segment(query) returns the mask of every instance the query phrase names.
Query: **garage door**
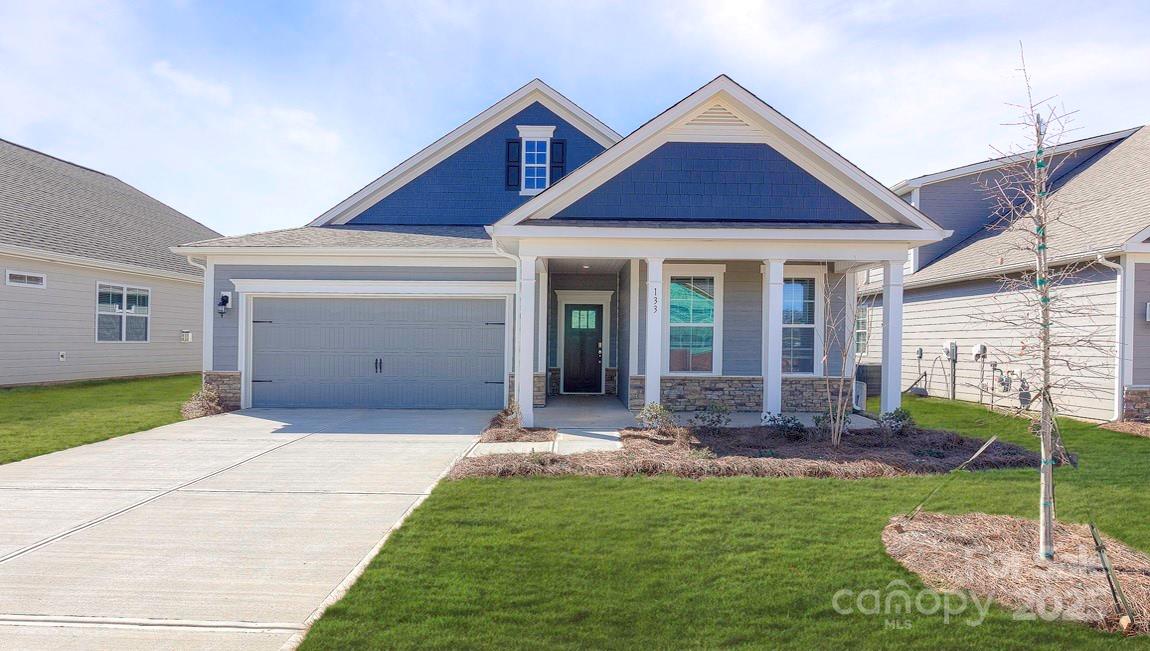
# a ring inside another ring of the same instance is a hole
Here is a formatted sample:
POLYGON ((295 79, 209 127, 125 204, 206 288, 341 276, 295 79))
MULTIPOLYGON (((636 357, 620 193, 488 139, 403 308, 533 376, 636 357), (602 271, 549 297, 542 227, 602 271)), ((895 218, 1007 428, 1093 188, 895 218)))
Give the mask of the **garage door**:
POLYGON ((504 401, 505 302, 501 299, 425 299, 255 298, 252 307, 252 405, 256 407, 463 408, 502 408, 504 401))

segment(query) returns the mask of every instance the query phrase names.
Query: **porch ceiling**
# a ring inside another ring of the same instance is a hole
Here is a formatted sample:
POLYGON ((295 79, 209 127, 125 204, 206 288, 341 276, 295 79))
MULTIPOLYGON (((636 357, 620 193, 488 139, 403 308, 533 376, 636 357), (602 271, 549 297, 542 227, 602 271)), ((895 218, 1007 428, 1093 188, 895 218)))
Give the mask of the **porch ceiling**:
POLYGON ((614 259, 592 258, 583 259, 577 258, 548 258, 548 271, 552 273, 591 274, 615 274, 627 263, 627 259, 614 259))

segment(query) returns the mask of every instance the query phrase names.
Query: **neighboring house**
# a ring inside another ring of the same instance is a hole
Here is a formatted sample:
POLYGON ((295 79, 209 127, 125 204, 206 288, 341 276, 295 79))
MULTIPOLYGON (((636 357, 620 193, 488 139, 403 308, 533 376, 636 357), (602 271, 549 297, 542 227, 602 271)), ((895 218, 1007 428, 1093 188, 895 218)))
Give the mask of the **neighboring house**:
MULTIPOLYGON (((825 306, 853 306, 854 270, 875 266, 901 268, 910 248, 939 241, 947 234, 913 207, 726 76, 720 76, 624 138, 539 80, 532 81, 378 179, 303 228, 197 242, 173 249, 206 265, 211 280, 205 294, 205 380, 241 406, 500 408, 514 395, 533 395, 519 404, 526 424, 558 394, 613 395, 633 408, 657 401, 676 409, 698 409, 713 401, 748 411, 812 411, 826 409, 824 377, 854 376, 830 350, 825 306)), ((892 282, 884 289, 892 306, 900 301, 901 285, 892 282)), ((896 374, 901 357, 894 344, 887 367, 896 374)), ((884 406, 898 406, 898 390, 883 395, 884 406)), ((898 341, 897 322, 885 335, 898 341)))
POLYGON ((201 357, 202 271, 169 250, 174 244, 219 234, 115 178, 0 139, 0 324, 0 386, 77 380, 181 373, 199 369, 201 357))
MULTIPOLYGON (((1084 339, 1083 345, 1060 353, 1074 368, 1073 383, 1057 395, 1059 408, 1067 415, 1098 420, 1150 418, 1150 226, 1150 128, 1143 127, 1063 144, 1052 152, 1054 200, 1065 209, 1062 221, 1050 227, 1049 255, 1053 263, 1083 267, 1076 280, 1059 291, 1088 308, 1056 324, 1056 337, 1073 334, 1084 339)), ((994 315, 1020 306, 1019 295, 1003 291, 1001 277, 1033 266, 1031 255, 1015 246, 1018 236, 993 228, 995 205, 985 188, 1012 158, 978 163, 897 183, 893 190, 954 235, 940 242, 917 247, 905 265, 901 389, 915 385, 938 397, 954 393, 959 399, 1019 407, 1034 384, 1036 366, 1020 359, 1020 340, 1034 336, 1003 323, 994 315), (953 374, 945 350, 954 341, 958 354, 953 374), (975 359, 976 346, 987 346, 986 356, 975 359)), ((882 327, 881 297, 864 283, 861 295, 872 294, 871 308, 859 312, 858 330, 863 340, 868 330, 882 327)), ((861 343, 864 364, 882 363, 882 343, 874 336, 861 343)), ((1055 373, 1068 373, 1064 364, 1055 373)))

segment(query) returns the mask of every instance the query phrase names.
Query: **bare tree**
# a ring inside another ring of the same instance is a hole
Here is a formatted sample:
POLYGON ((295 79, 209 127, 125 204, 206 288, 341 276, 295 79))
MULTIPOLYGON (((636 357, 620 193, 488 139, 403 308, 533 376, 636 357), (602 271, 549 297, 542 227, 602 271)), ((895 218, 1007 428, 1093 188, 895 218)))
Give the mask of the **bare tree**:
POLYGON ((996 306, 979 317, 1018 334, 1020 338, 998 353, 1012 364, 1029 369, 1030 378, 1020 389, 1021 409, 1031 416, 1041 444, 1039 558, 1054 558, 1053 526, 1055 510, 1053 466, 1057 455, 1065 456, 1057 433, 1055 400, 1072 389, 1093 390, 1083 379, 1109 372, 1104 366, 1091 362, 1083 350, 1094 349, 1105 355, 1112 349, 1098 309, 1065 290, 1082 279, 1082 271, 1091 264, 1064 260, 1052 244, 1052 235, 1061 236, 1075 227, 1066 218, 1079 207, 1068 203, 1053 191, 1068 157, 1057 153, 1057 148, 1068 132, 1072 114, 1049 99, 1036 100, 1023 53, 1021 69, 1027 100, 1018 106, 1020 119, 1009 125, 1020 129, 1024 135, 1017 149, 997 152, 1009 162, 981 180, 996 208, 991 228, 1004 248, 1000 264, 1008 258, 1027 261, 1000 275, 1000 289, 995 298, 996 306))
POLYGON ((855 320, 861 305, 857 292, 847 292, 848 285, 856 276, 856 272, 848 272, 831 281, 829 277, 823 292, 824 334, 824 394, 827 407, 823 418, 833 447, 840 446, 842 435, 847 431, 854 408, 854 371, 861 357, 857 336, 855 320), (829 370, 831 361, 836 361, 839 372, 832 374, 829 370))

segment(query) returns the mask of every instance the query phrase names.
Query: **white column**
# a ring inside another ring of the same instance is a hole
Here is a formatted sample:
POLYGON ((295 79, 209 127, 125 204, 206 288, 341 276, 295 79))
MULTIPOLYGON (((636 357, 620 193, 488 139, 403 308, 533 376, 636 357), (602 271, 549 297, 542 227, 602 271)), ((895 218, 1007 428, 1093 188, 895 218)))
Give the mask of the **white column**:
POLYGON ((885 261, 883 265, 883 307, 881 405, 880 412, 885 413, 900 408, 902 376, 901 364, 902 360, 903 275, 904 263, 900 261, 885 261))
POLYGON ((515 369, 515 394, 522 418, 523 425, 528 427, 533 426, 533 384, 535 333, 536 275, 536 256, 520 256, 520 263, 516 321, 518 336, 516 340, 515 369))
POLYGON ((538 311, 537 330, 537 356, 536 371, 542 373, 546 376, 547 370, 547 359, 548 349, 547 345, 548 325, 547 327, 549 300, 549 276, 545 259, 540 259, 539 264, 537 313, 538 311))
POLYGON ((644 402, 648 404, 661 402, 661 385, 663 340, 663 314, 664 310, 663 281, 663 258, 647 258, 647 294, 645 376, 645 391, 644 402))
POLYGON ((783 280, 784 260, 765 260, 762 269, 763 274, 762 363, 763 385, 763 412, 777 414, 782 412, 782 344, 783 312, 783 280))

